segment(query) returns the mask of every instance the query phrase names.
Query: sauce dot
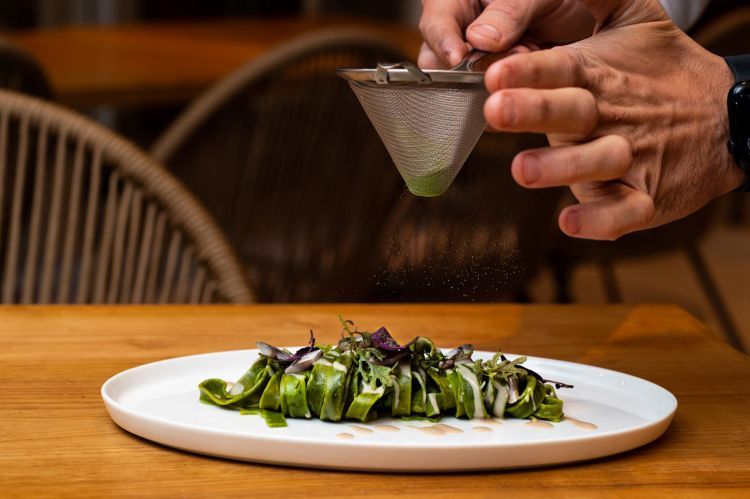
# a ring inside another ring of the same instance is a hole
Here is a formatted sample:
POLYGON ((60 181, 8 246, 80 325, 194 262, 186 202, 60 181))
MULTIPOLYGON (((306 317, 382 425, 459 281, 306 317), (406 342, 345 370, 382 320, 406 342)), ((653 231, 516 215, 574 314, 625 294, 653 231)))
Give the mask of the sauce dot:
POLYGON ((531 420, 524 425, 537 428, 542 428, 547 429, 555 427, 550 422, 539 420, 531 420))
POLYGON ((397 427, 392 425, 382 424, 380 425, 376 425, 375 428, 377 430, 387 432, 397 432, 401 430, 397 427))
POLYGON ((362 434, 366 434, 373 433, 372 429, 360 426, 353 425, 349 427, 353 432, 362 434))
POLYGON ((575 426, 582 429, 590 430, 594 430, 598 429, 598 426, 592 423, 575 419, 576 418, 565 417, 564 420, 569 421, 575 426))

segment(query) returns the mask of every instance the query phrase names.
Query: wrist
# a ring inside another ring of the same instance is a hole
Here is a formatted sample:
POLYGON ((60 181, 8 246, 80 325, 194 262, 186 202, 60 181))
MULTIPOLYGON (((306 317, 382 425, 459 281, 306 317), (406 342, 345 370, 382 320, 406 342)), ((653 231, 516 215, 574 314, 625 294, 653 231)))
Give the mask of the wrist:
POLYGON ((733 73, 735 82, 730 91, 727 98, 728 116, 730 132, 729 149, 740 168, 746 175, 746 179, 738 190, 745 192, 750 191, 750 65, 750 55, 737 55, 724 58, 733 73))
POLYGON ((711 93, 714 97, 714 106, 716 115, 717 131, 719 135, 716 141, 717 158, 720 178, 723 180, 722 185, 723 194, 737 189, 747 182, 747 175, 740 167, 727 146, 731 136, 727 97, 735 82, 735 75, 722 57, 711 55, 715 60, 716 71, 708 74, 716 74, 714 89, 711 93))

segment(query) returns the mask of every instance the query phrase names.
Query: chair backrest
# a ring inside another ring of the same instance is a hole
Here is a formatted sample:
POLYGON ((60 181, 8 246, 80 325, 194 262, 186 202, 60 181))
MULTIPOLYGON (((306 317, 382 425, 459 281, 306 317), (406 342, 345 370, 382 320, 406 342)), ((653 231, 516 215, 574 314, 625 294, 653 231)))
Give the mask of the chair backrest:
POLYGON ((21 92, 47 99, 52 98, 52 91, 46 75, 37 62, 30 56, 8 41, 0 38, 0 88, 21 92))
POLYGON ((750 40, 747 34, 750 27, 750 7, 739 7, 725 13, 712 20, 693 33, 693 38, 705 48, 718 55, 725 56, 750 53, 750 40))
POLYGON ((152 148, 152 154, 183 180, 217 218, 240 255, 260 301, 326 301, 367 299, 372 285, 372 260, 376 255, 376 239, 404 187, 386 151, 346 82, 337 77, 333 69, 344 67, 374 67, 377 62, 404 60, 404 56, 379 38, 355 28, 311 33, 288 43, 245 65, 199 97, 152 148))
POLYGON ((0 91, 0 300, 4 303, 118 303, 249 302, 253 298, 242 276, 237 260, 221 232, 207 213, 179 182, 132 144, 86 118, 42 100, 7 91, 0 91))

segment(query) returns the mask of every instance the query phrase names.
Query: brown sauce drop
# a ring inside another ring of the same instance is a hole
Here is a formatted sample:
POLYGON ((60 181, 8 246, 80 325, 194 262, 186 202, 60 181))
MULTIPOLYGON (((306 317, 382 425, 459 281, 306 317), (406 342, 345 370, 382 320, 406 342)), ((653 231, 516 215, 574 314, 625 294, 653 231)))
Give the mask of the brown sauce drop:
POLYGON ((475 426, 474 428, 473 426, 473 431, 478 432, 484 432, 484 433, 494 431, 490 428, 485 426, 475 426))
POLYGON ((487 419, 480 420, 483 424, 488 425, 499 425, 503 424, 501 419, 491 418, 485 418, 487 419))
POLYGON ((353 432, 362 434, 366 434, 373 433, 372 429, 360 426, 353 425, 349 427, 353 432))
POLYGON ((355 436, 349 433, 340 433, 336 435, 337 438, 342 439, 353 439, 354 437, 355 436))
POLYGON ((438 423, 433 425, 424 427, 412 426, 414 428, 426 433, 433 435, 439 436, 443 436, 449 434, 453 434, 464 433, 461 429, 450 426, 442 423, 438 423))
POLYGON ((463 430, 445 424, 439 423, 435 425, 435 426, 440 428, 444 433, 449 434, 458 434, 463 433, 463 430))
POLYGON ((538 420, 531 420, 524 425, 537 428, 543 428, 547 429, 552 428, 555 426, 551 423, 546 421, 538 420))
POLYGON ((376 425, 374 428, 377 430, 387 432, 397 432, 401 430, 396 426, 385 424, 379 424, 381 425, 376 425))
POLYGON ((592 423, 565 416, 564 421, 569 421, 575 426, 582 429, 590 430, 594 430, 598 429, 598 426, 592 423))

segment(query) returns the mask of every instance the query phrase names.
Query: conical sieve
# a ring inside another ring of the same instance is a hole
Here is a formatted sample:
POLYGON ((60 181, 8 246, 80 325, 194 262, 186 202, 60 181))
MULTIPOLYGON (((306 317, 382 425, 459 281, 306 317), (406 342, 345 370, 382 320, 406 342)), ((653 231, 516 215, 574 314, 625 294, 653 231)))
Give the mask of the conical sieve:
POLYGON ((486 127, 483 111, 483 106, 488 94, 484 86, 484 69, 489 61, 484 52, 472 50, 459 65, 449 70, 420 70, 414 63, 378 64, 377 69, 338 69, 337 73, 347 80, 387 149, 410 191, 418 196, 438 196, 447 191, 486 127))

